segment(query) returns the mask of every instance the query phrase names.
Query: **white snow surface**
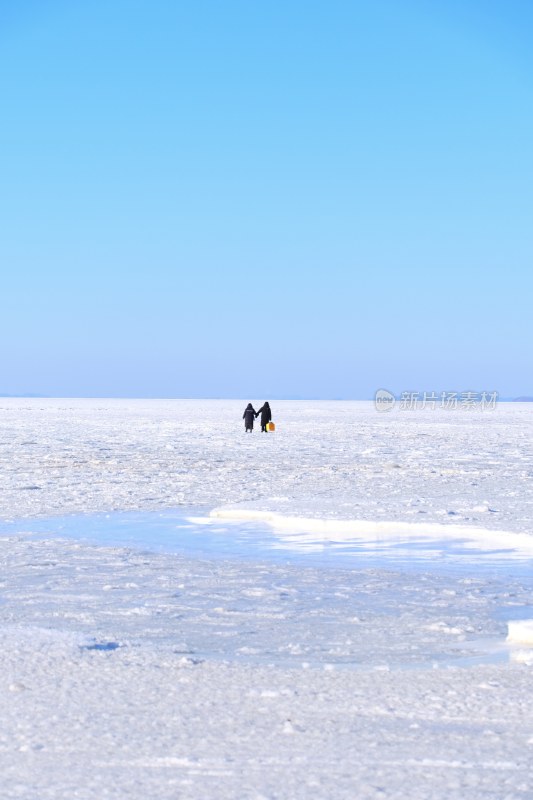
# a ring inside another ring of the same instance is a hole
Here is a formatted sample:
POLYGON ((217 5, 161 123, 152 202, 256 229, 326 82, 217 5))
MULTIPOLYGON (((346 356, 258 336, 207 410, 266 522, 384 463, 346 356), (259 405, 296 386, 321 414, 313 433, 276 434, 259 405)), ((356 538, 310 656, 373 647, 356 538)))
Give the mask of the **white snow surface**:
POLYGON ((241 417, 246 401, 41 400, 0 398, 0 462, 2 478, 0 517, 123 509, 175 507, 180 504, 214 507, 229 504, 298 516, 393 522, 398 521, 480 526, 485 529, 532 533, 533 507, 533 404, 500 404, 495 411, 399 411, 377 413, 371 402, 271 402, 278 430, 270 436, 257 429, 246 437, 241 417))
POLYGON ((479 568, 473 549, 470 569, 442 573, 430 566, 405 570, 386 561, 374 568, 325 568, 300 560, 282 560, 198 557, 84 542, 67 537, 34 533, 36 516, 135 509, 156 511, 181 505, 211 510, 215 519, 262 516, 292 547, 298 534, 329 537, 359 536, 362 521, 379 534, 429 531, 427 535, 464 537, 527 552, 532 526, 532 405, 505 404, 493 412, 377 412, 367 403, 272 403, 277 433, 245 435, 241 418, 244 401, 0 400, 0 515, 6 522, 0 530, 0 797, 12 800, 195 798, 274 800, 397 798, 456 800, 533 798, 533 648, 527 647, 532 615, 532 576, 509 565, 479 568), (15 530, 6 521, 24 518, 15 530))

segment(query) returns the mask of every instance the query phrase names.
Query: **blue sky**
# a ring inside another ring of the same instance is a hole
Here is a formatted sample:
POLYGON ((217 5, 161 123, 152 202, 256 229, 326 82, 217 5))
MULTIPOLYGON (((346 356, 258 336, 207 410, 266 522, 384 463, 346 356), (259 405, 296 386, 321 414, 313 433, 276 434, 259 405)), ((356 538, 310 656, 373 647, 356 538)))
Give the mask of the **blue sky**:
POLYGON ((2 276, 0 327, 0 392, 76 396, 202 397, 371 397, 377 387, 400 390, 498 390, 502 395, 533 394, 531 338, 533 179, 533 6, 525 1, 405 0, 258 3, 161 0, 70 3, 51 0, 0 2, 0 261, 2 276))

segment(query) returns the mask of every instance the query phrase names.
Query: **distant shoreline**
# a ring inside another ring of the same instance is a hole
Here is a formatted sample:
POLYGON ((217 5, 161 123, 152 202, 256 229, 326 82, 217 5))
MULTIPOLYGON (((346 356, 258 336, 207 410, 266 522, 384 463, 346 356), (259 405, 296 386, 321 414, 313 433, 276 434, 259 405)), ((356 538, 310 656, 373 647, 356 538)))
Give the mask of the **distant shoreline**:
MULTIPOLYGON (((98 400, 171 400, 226 401, 242 401, 245 397, 224 397, 220 396, 214 397, 190 396, 148 396, 114 395, 110 396, 96 395, 52 395, 30 394, 0 394, 0 399, 38 399, 71 400, 75 399, 98 400)), ((329 398, 307 397, 277 397, 273 395, 269 395, 272 401, 277 402, 373 402, 375 397, 365 398, 337 397, 329 398)), ((533 396, 520 396, 515 398, 509 397, 502 397, 497 400, 498 404, 503 403, 533 403, 533 396)), ((394 397, 399 402, 402 396, 398 395, 394 397)))

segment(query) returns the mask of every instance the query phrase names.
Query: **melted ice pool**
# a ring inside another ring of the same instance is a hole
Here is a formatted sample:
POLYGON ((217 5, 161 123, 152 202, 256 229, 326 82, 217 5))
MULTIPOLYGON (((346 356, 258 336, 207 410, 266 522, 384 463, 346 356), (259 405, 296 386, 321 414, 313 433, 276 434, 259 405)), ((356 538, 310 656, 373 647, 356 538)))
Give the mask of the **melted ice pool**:
POLYGON ((480 535, 474 528, 471 535, 457 534, 452 528, 426 532, 421 526, 401 533, 367 533, 346 529, 346 523, 340 522, 337 530, 334 522, 329 521, 327 529, 320 530, 319 521, 275 521, 271 524, 264 519, 234 519, 209 515, 209 509, 193 507, 159 512, 118 512, 74 515, 10 521, 1 526, 4 533, 19 533, 41 538, 67 538, 100 545, 127 547, 148 552, 178 553, 189 557, 299 563, 314 567, 369 568, 373 567, 444 572, 471 572, 474 567, 476 574, 500 574, 510 570, 514 574, 530 575, 533 565, 533 538, 523 534, 480 535))

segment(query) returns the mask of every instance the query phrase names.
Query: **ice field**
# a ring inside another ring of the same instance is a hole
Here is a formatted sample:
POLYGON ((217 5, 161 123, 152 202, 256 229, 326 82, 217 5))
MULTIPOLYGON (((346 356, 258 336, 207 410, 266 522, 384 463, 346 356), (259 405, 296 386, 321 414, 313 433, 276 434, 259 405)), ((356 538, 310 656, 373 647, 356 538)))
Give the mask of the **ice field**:
POLYGON ((0 579, 0 796, 7 798, 118 798, 247 798, 264 799, 345 798, 533 798, 533 506, 533 404, 501 404, 493 411, 376 411, 371 403, 272 402, 277 433, 244 435, 241 401, 176 401, 0 399, 0 544, 2 568, 0 579))

